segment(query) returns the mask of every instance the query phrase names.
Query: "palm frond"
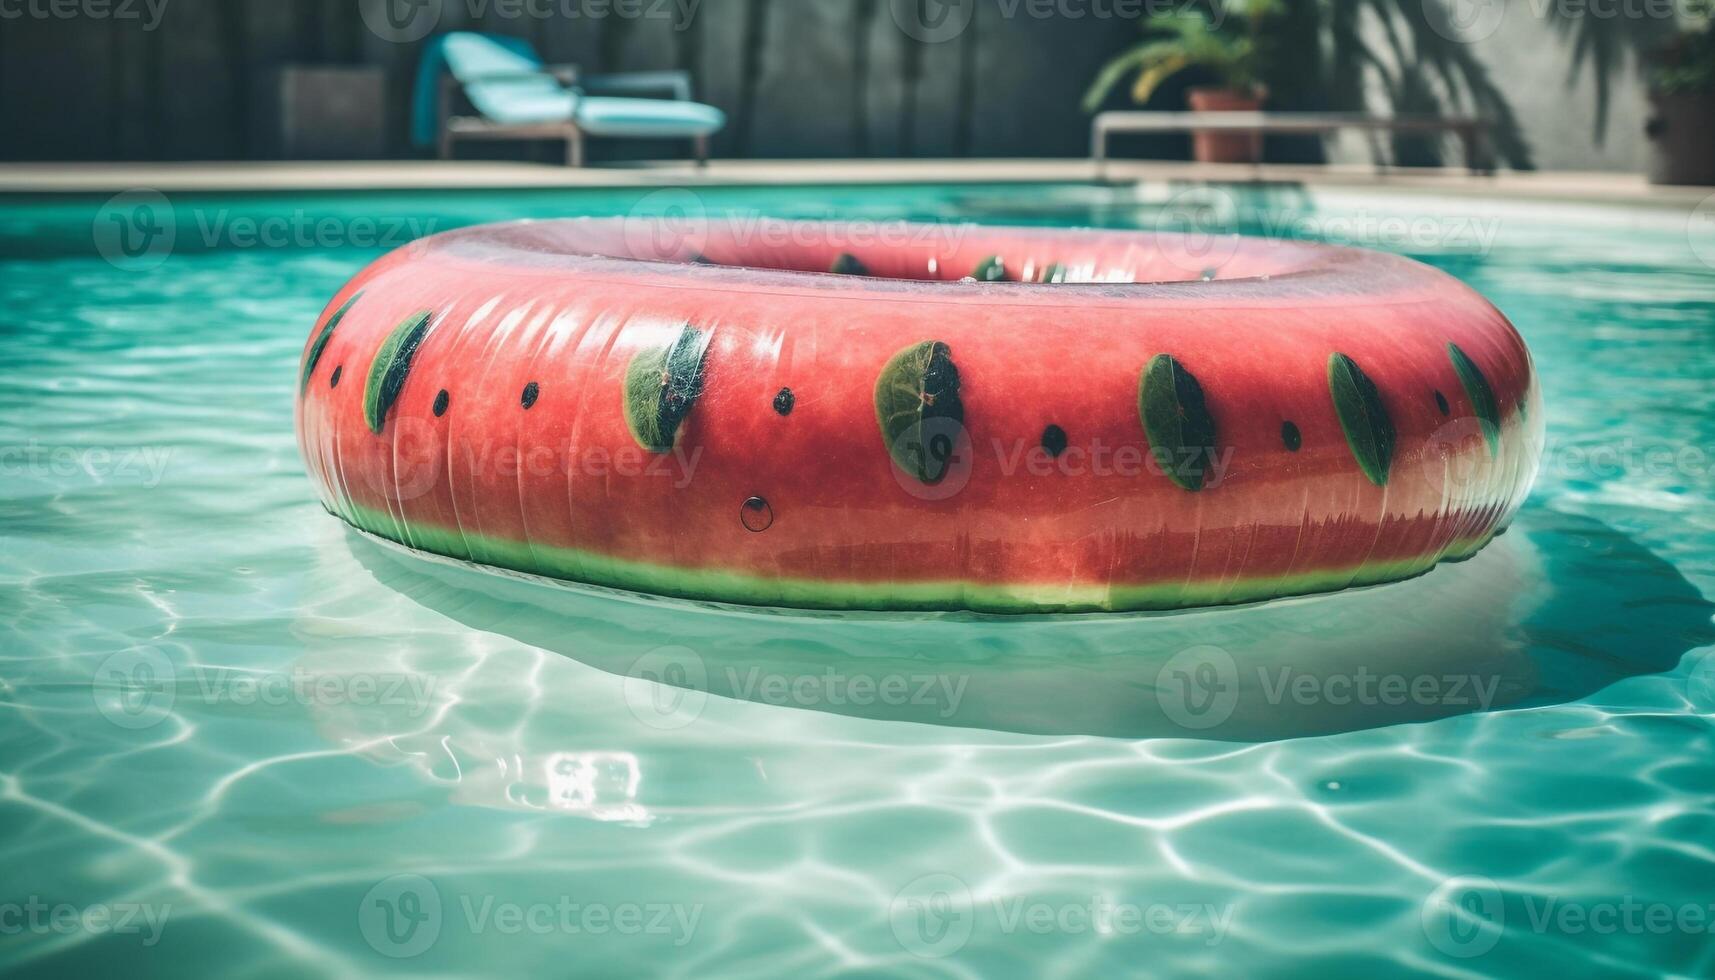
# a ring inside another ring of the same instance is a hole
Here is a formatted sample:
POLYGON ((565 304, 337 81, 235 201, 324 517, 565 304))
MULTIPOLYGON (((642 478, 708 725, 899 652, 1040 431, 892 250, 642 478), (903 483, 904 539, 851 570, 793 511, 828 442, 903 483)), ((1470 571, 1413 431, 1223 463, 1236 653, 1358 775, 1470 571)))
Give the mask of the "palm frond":
POLYGON ((1083 97, 1083 107, 1086 112, 1095 112, 1117 84, 1131 72, 1148 72, 1151 67, 1179 54, 1180 50, 1175 43, 1168 41, 1154 41, 1139 44, 1110 60, 1100 71, 1083 97))
POLYGON ((1592 137, 1597 144, 1604 142, 1608 125, 1612 92, 1612 79, 1628 61, 1656 48, 1676 29, 1673 18, 1650 16, 1597 17, 1589 10, 1573 10, 1572 5, 1548 4, 1547 9, 1557 31, 1573 40, 1567 76, 1568 85, 1578 82, 1587 68, 1590 72, 1594 88, 1595 110, 1592 137))
MULTIPOLYGON (((1167 77, 1191 66, 1207 67, 1231 85, 1245 87, 1254 84, 1256 49, 1252 36, 1212 20, 1199 10, 1188 8, 1145 18, 1143 25, 1147 40, 1113 58, 1103 66, 1082 100, 1085 112, 1095 112, 1119 81, 1136 72, 1131 92, 1134 102, 1145 103, 1167 77)), ((1259 9, 1272 6, 1278 0, 1234 0, 1239 3, 1256 5, 1259 9)))
POLYGON ((1183 55, 1173 55, 1155 63, 1139 73, 1131 92, 1132 100, 1139 104, 1147 103, 1161 83, 1170 76, 1188 66, 1189 58, 1183 55))

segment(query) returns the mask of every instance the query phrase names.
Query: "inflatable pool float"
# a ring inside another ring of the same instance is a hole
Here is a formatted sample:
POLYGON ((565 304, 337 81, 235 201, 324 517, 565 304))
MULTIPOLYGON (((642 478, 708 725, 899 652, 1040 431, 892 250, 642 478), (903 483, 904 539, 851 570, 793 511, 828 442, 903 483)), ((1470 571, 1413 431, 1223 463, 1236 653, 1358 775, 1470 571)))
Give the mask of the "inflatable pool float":
POLYGON ((1533 481, 1542 441, 1540 398, 1527 346, 1497 309, 1451 277, 1399 256, 1299 242, 960 226, 792 224, 677 227, 633 220, 574 219, 472 227, 427 238, 380 258, 337 293, 311 334, 300 368, 296 417, 300 448, 326 509, 357 528, 419 550, 507 570, 643 592, 754 605, 1015 612, 1155 609, 1249 601, 1401 579, 1474 553, 1505 525, 1533 481))

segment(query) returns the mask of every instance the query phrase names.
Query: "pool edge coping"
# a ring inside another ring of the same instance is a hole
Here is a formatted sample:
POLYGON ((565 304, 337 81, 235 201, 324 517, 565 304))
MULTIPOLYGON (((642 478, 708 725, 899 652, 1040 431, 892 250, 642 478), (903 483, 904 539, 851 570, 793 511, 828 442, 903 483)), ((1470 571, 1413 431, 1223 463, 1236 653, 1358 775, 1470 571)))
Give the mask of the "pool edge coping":
POLYGON ((0 163, 0 195, 95 195, 144 188, 170 192, 252 192, 506 190, 939 183, 1103 183, 1117 185, 1173 181, 1279 184, 1375 191, 1636 206, 1679 210, 1692 208, 1715 195, 1715 186, 1656 186, 1635 173, 1507 172, 1482 177, 1455 170, 1407 171, 1336 165, 1227 165, 1164 161, 1110 161, 1101 172, 1087 159, 924 159, 916 160, 722 160, 702 169, 675 162, 582 168, 496 161, 445 162, 439 161, 97 163, 0 163))

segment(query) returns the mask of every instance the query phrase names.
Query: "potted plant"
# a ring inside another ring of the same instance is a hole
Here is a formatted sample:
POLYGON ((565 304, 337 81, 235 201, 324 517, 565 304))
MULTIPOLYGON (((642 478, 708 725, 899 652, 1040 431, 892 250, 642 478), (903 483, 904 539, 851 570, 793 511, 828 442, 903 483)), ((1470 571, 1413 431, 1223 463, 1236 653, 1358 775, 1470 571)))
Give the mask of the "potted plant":
MULTIPOLYGON (((1199 9, 1184 9, 1143 19, 1144 40, 1106 63, 1084 97, 1084 110, 1093 113, 1121 80, 1133 75, 1131 98, 1140 105, 1147 102, 1165 80, 1185 69, 1199 68, 1219 80, 1216 85, 1192 87, 1185 93, 1191 109, 1198 111, 1257 111, 1267 95, 1259 81, 1260 69, 1257 38, 1262 20, 1278 10, 1278 0, 1237 0, 1212 7, 1212 13, 1199 9)), ((1200 162, 1256 162, 1260 142, 1248 134, 1196 133, 1193 139, 1194 157, 1200 162)))
POLYGON ((1715 184, 1715 20, 1711 16, 1711 5, 1706 1, 1693 4, 1688 12, 1690 19, 1652 58, 1648 76, 1651 113, 1645 129, 1653 150, 1648 179, 1656 184, 1715 184))

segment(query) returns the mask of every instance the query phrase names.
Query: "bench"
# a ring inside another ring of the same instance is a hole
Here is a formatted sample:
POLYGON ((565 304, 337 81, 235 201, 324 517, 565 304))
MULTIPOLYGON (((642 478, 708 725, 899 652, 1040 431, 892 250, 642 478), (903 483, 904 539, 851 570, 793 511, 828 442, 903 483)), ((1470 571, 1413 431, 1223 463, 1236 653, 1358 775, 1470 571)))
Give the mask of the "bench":
POLYGON ((1092 123, 1092 156, 1099 176, 1105 174, 1109 136, 1115 133, 1238 133, 1251 135, 1258 150, 1264 134, 1316 135, 1324 136, 1346 129, 1359 129, 1371 134, 1413 132, 1424 133, 1451 132, 1462 142, 1468 169, 1474 174, 1492 174, 1494 170, 1487 139, 1491 123, 1478 117, 1413 115, 1379 116, 1362 113, 1336 113, 1237 111, 1200 112, 1186 111, 1110 111, 1097 114, 1092 123))

